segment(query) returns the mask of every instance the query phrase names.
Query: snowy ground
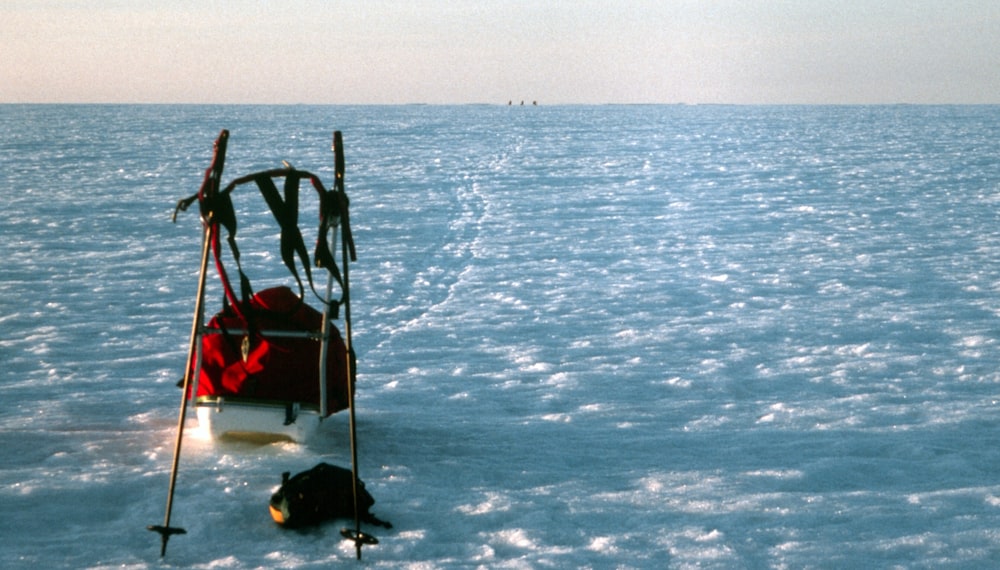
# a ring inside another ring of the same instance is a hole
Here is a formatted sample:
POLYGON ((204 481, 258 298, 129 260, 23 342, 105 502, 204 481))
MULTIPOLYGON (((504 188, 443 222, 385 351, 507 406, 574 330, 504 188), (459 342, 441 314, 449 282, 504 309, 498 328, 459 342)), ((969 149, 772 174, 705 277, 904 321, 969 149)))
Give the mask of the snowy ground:
MULTIPOLYGON (((859 107, 34 107, 0 106, 4 210, 0 248, 0 506, 0 566, 7 568, 317 568, 354 561, 353 545, 340 539, 340 522, 305 532, 283 532, 268 517, 267 500, 284 471, 302 471, 322 460, 348 466, 346 413, 335 416, 310 445, 208 442, 189 423, 172 522, 187 529, 159 559, 159 538, 144 527, 162 522, 186 344, 197 276, 198 224, 192 212, 169 224, 174 201, 196 190, 219 128, 232 130, 226 179, 282 161, 331 177, 330 131, 344 130, 358 263, 352 266, 361 474, 392 530, 369 529, 382 543, 365 549, 362 566, 401 568, 502 567, 732 568, 989 567, 1000 564, 1000 519, 998 370, 1000 123, 996 107, 859 107)), ((241 243, 257 288, 284 276, 275 244, 255 255, 251 243, 277 236, 265 208, 247 202, 241 243)))

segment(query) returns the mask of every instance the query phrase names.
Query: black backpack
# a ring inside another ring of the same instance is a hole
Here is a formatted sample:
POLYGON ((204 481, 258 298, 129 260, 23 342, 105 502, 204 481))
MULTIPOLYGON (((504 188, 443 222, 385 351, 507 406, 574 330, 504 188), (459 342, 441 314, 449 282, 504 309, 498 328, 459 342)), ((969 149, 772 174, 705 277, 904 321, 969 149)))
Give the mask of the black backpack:
MULTIPOLYGON (((353 471, 325 463, 320 463, 311 469, 291 477, 289 472, 282 473, 282 486, 270 498, 270 513, 275 522, 287 528, 294 528, 315 525, 327 520, 339 518, 354 519, 353 471)), ((364 483, 358 480, 358 504, 360 513, 359 520, 370 524, 392 528, 390 523, 377 518, 368 511, 376 501, 365 488, 364 483)))

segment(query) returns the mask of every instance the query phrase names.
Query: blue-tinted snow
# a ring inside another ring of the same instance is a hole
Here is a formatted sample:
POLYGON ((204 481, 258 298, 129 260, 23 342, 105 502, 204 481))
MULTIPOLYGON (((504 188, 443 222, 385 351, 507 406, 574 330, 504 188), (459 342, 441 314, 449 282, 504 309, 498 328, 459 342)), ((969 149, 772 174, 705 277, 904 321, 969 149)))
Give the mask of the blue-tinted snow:
MULTIPOLYGON (((265 503, 284 471, 301 471, 321 460, 349 466, 346 413, 335 416, 311 445, 210 444, 189 424, 171 523, 187 529, 159 560, 159 539, 144 526, 162 523, 183 368, 197 277, 200 226, 192 211, 169 223, 175 201, 196 191, 219 129, 232 130, 225 179, 286 161, 332 179, 331 131, 344 132, 358 262, 351 267, 355 346, 359 354, 358 414, 361 474, 393 530, 371 529, 382 544, 364 549, 365 565, 405 568, 496 567, 987 567, 1000 563, 1000 345, 1000 109, 993 107, 397 107, 1 106, 0 149, 3 201, 0 285, 0 565, 6 568, 72 567, 317 568, 354 560, 353 546, 339 539, 340 522, 306 533, 284 532, 270 520, 265 503)), ((241 196, 241 246, 257 288, 285 280, 270 214, 249 188, 241 196)), ((213 273, 209 299, 220 298, 213 273)))

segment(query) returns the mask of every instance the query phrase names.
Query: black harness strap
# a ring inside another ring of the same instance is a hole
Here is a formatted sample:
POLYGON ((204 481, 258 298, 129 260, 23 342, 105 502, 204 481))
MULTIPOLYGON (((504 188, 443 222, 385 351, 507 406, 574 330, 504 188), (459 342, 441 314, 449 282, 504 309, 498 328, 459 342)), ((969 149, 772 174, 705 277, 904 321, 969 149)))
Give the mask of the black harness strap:
POLYGON ((335 177, 333 190, 337 198, 337 204, 343 218, 342 223, 342 238, 348 247, 351 262, 358 260, 357 259, 354 242, 349 219, 349 201, 345 189, 345 161, 341 131, 335 131, 334 136, 333 147, 335 155, 335 177))
POLYGON ((243 314, 242 307, 246 307, 253 296, 253 291, 249 280, 242 268, 239 249, 236 240, 238 225, 231 198, 231 193, 235 185, 231 184, 220 192, 200 199, 203 215, 207 212, 211 213, 211 228, 212 250, 218 272, 223 285, 225 296, 231 303, 236 313, 243 317, 249 324, 250 318, 243 314), (220 242, 220 226, 226 229, 226 239, 237 267, 240 283, 240 298, 236 296, 222 261, 220 242))
POLYGON ((296 254, 302 264, 308 280, 312 287, 312 282, 309 255, 298 227, 298 203, 299 175, 298 171, 289 170, 285 177, 284 191, 285 195, 283 200, 270 176, 266 173, 260 173, 254 179, 264 198, 281 229, 280 248, 283 262, 292 274, 297 283, 301 298, 304 292, 303 284, 296 268, 296 254))
POLYGON ((317 267, 326 268, 341 287, 343 286, 343 281, 334 256, 330 250, 328 232, 342 222, 341 209, 335 193, 324 189, 318 178, 312 177, 313 186, 319 194, 320 204, 320 220, 314 258, 317 267))

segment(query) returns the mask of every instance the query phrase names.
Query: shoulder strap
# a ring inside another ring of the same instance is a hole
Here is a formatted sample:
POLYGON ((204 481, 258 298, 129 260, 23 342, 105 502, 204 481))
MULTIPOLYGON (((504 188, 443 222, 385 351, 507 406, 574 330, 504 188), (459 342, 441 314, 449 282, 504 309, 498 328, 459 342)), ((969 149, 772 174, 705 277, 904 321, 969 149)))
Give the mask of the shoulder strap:
POLYGON ((299 289, 300 299, 304 293, 303 285, 296 267, 296 254, 301 262, 308 281, 312 286, 312 279, 309 256, 298 226, 298 213, 299 171, 289 170, 285 176, 284 192, 285 196, 283 201, 268 171, 259 173, 254 179, 264 198, 281 229, 280 247, 282 260, 295 279, 299 289))
POLYGON ((341 213, 342 207, 335 192, 326 190, 319 179, 314 176, 310 179, 319 196, 320 206, 318 232, 314 257, 316 267, 328 269, 327 270, 342 288, 343 280, 333 254, 330 250, 328 234, 330 230, 337 227, 341 222, 342 217, 341 213))

